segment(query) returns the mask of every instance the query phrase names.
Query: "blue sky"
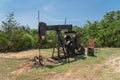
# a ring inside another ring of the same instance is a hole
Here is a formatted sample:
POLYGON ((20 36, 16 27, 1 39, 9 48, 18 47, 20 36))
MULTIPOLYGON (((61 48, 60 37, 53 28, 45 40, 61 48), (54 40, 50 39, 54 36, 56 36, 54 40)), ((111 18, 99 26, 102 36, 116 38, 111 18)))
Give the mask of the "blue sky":
POLYGON ((0 0, 0 25, 2 20, 3 22, 6 18, 6 15, 11 12, 14 11, 15 17, 16 20, 23 25, 27 25, 33 28, 37 28, 38 23, 37 12, 39 9, 40 13, 40 20, 46 22, 48 24, 64 24, 64 19, 67 18, 67 24, 71 24, 75 25, 82 26, 86 23, 87 20, 93 21, 97 20, 101 20, 105 14, 107 12, 115 10, 120 10, 120 0, 0 0))

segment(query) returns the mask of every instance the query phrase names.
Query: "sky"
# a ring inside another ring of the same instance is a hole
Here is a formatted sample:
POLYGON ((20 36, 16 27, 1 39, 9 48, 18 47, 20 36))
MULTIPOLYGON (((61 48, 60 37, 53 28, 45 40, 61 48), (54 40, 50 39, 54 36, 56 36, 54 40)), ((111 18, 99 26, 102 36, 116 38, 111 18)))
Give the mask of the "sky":
POLYGON ((15 17, 14 15, 15 20, 22 25, 26 26, 30 26, 32 28, 37 28, 38 24, 38 9, 40 13, 40 21, 44 22, 51 25, 58 24, 64 24, 66 17, 66 22, 67 24, 71 24, 79 26, 83 26, 86 22, 88 20, 92 22, 98 20, 96 21, 100 21, 102 19, 106 12, 120 10, 120 0, 0 0, 0 24, 1 26, 1 22, 6 20, 6 15, 7 15, 12 12, 14 12, 15 17))

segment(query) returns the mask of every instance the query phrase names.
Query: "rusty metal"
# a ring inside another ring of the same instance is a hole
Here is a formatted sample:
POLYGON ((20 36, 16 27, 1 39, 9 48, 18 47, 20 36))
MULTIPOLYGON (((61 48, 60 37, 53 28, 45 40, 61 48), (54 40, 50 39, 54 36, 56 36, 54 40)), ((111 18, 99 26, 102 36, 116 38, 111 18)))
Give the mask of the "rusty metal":
POLYGON ((88 48, 87 55, 90 56, 94 56, 94 39, 92 38, 91 37, 88 41, 88 48))
POLYGON ((79 55, 83 55, 85 54, 85 50, 81 44, 81 43, 76 31, 72 31, 72 25, 66 25, 68 24, 62 25, 47 25, 46 23, 42 22, 40 22, 38 26, 39 30, 39 36, 41 40, 44 40, 45 38, 45 32, 48 30, 55 30, 56 32, 55 40, 54 43, 55 41, 53 49, 52 58, 57 59, 55 60, 67 59, 69 62, 69 58, 72 57, 79 55), (67 38, 64 38, 64 41, 63 38, 61 31, 62 30, 66 29, 68 31, 64 33, 66 34, 64 35, 69 36, 69 34, 73 34, 73 35, 68 41, 67 38), (57 49, 57 56, 54 56, 55 52, 54 50, 57 49), (70 45, 69 43, 70 41, 70 45))

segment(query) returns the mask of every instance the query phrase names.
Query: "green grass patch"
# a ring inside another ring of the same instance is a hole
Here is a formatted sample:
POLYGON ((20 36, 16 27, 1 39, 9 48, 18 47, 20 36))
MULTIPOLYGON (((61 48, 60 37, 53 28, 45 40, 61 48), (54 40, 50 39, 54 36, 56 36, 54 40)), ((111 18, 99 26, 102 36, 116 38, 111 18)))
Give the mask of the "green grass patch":
POLYGON ((20 60, 14 59, 0 58, 0 74, 5 74, 11 72, 15 70, 19 67, 19 64, 24 62, 26 60, 20 60))
MULTIPOLYGON (((95 50, 95 57, 84 56, 86 57, 79 56, 70 59, 71 62, 69 63, 65 61, 61 62, 60 64, 46 65, 45 67, 41 68, 33 68, 26 72, 21 74, 17 75, 16 74, 12 75, 12 80, 43 80, 48 76, 52 76, 56 74, 63 73, 64 73, 72 69, 73 70, 78 71, 76 70, 80 70, 82 71, 84 67, 89 66, 94 67, 92 66, 98 64, 100 65, 104 63, 104 61, 108 60, 111 55, 120 55, 119 51, 120 52, 119 47, 118 49, 116 48, 101 48, 103 49, 99 49, 95 50)), ((9 72, 11 72, 17 70, 19 65, 20 64, 24 62, 25 62, 25 60, 9 59, 0 59, 0 74, 4 74, 4 75, 8 73, 9 72)), ((107 73, 106 72, 103 68, 101 68, 95 72, 96 74, 102 78, 102 80, 118 80, 120 79, 119 74, 107 73)), ((41 49, 44 51, 48 52, 52 52, 52 49, 41 49)), ((84 70, 83 73, 85 73, 84 70)), ((46 56, 48 56, 47 54, 46 56)))
POLYGON ((40 49, 43 51, 48 52, 52 52, 54 50, 51 48, 49 49, 40 49))

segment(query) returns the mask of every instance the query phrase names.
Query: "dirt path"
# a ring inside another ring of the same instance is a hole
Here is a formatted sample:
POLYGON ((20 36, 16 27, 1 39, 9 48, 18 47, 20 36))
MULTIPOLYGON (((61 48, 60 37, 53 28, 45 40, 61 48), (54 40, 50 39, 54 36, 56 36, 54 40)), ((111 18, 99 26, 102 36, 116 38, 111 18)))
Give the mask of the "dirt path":
POLYGON ((93 69, 91 65, 91 67, 85 66, 82 70, 78 69, 79 70, 73 70, 75 69, 69 70, 69 71, 56 74, 46 77, 46 79, 44 80, 103 80, 98 76, 96 75, 95 71, 99 69, 99 67, 94 68, 93 69))
MULTIPOLYGON (((16 52, 12 53, 8 53, 4 54, 6 53, 1 53, 0 56, 0 58, 14 58, 19 59, 24 58, 28 58, 36 56, 38 56, 39 52, 38 50, 27 50, 29 51, 16 52)), ((43 51, 41 51, 41 53, 43 56, 47 54, 48 55, 49 54, 50 56, 50 53, 43 51)))
MULTIPOLYGON (((90 64, 92 65, 87 64, 89 65, 85 64, 86 65, 75 64, 75 68, 74 65, 71 65, 67 67, 70 69, 64 72, 59 73, 55 72, 50 72, 48 76, 47 74, 44 80, 103 80, 99 74, 96 74, 99 72, 96 72, 100 70, 98 69, 104 68, 107 72, 108 73, 120 73, 120 55, 114 55, 116 54, 111 55, 103 64, 90 64)), ((18 58, 16 59, 27 58, 32 57, 36 55, 38 55, 38 50, 28 50, 30 51, 25 51, 16 53, 0 54, 0 59, 1 57, 4 58, 18 58)), ((31 69, 31 67, 29 65, 31 65, 31 63, 27 64, 23 64, 28 66, 23 67, 25 68, 19 68, 21 69, 11 72, 14 74, 18 74, 18 75, 22 73, 23 72, 24 72, 29 69, 31 69)), ((42 55, 46 55, 46 54, 48 55, 49 53, 42 51, 44 52, 40 52, 44 54, 42 55)), ((118 52, 119 54, 119 51, 118 52)))
MULTIPOLYGON (((100 80, 100 77, 96 75, 95 71, 96 71, 98 70, 100 66, 98 65, 87 65, 82 68, 77 68, 79 69, 74 68, 74 65, 69 66, 70 69, 68 71, 60 73, 56 73, 54 72, 47 76, 44 80, 98 80, 98 79, 100 80)), ((10 53, 4 54, 0 54, 0 57, 5 58, 18 58, 16 59, 27 58, 32 57, 36 55, 38 55, 38 50, 30 50, 28 51, 24 51, 16 53, 10 53)), ((17 70, 12 72, 12 74, 16 74, 18 75, 29 70, 30 68, 31 70, 31 66, 29 66, 33 64, 27 62, 27 65, 25 62, 24 67, 22 66, 23 67, 17 70)), ((50 54, 46 52, 40 52, 44 54, 42 55, 50 54)), ((79 67, 79 64, 76 64, 76 67, 79 67)))
MULTIPOLYGON (((55 79, 60 80, 103 80, 101 76, 98 74, 97 74, 99 70, 104 68, 107 72, 104 73, 120 73, 120 54, 118 55, 114 54, 112 55, 102 64, 96 64, 90 65, 86 65, 82 68, 77 68, 79 69, 72 68, 66 72, 59 73, 51 75, 45 78, 47 79, 44 80, 57 80, 55 79)), ((118 53, 120 53, 119 51, 115 51, 118 53)), ((73 65, 72 67, 74 67, 73 65)))
POLYGON ((120 56, 117 56, 113 55, 108 59, 110 60, 105 61, 105 64, 104 62, 103 66, 107 71, 109 73, 120 73, 120 56))
MULTIPOLYGON (((21 64, 17 66, 20 68, 16 70, 10 73, 10 74, 14 74, 18 75, 24 73, 28 71, 33 67, 34 63, 34 61, 32 60, 34 57, 39 55, 39 51, 37 50, 30 50, 26 51, 16 52, 4 53, 0 53, 0 58, 11 59, 17 59, 15 60, 19 59, 17 60, 22 59, 24 59, 25 58, 26 60, 27 61, 21 64)), ((42 56, 46 55, 50 55, 50 53, 43 51, 41 51, 42 56)), ((0 78, 0 80, 1 80, 1 79, 0 78)))

